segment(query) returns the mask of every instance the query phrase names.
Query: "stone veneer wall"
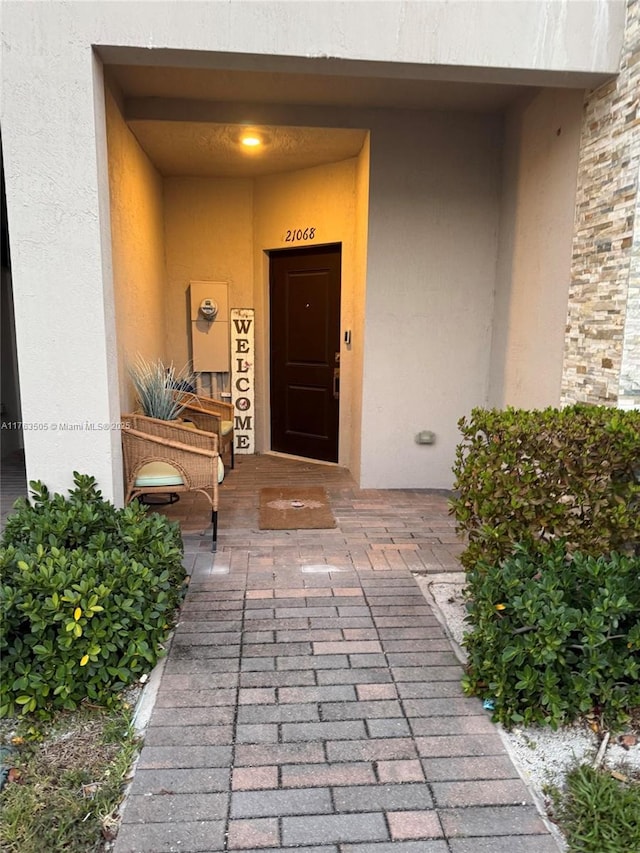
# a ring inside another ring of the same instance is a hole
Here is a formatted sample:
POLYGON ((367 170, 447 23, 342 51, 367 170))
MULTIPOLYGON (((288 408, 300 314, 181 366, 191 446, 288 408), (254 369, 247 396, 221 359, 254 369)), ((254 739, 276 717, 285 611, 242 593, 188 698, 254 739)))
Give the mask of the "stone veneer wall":
MULTIPOLYGON (((640 191, 636 198, 635 226, 630 267, 627 304, 627 309, 618 405, 625 408, 640 407, 640 191)), ((640 147, 640 128, 638 132, 635 144, 636 150, 640 147)))
POLYGON ((629 0, 620 73, 617 78, 588 93, 585 103, 578 176, 577 199, 562 388, 562 404, 581 402, 615 405, 619 402, 627 407, 633 405, 634 397, 640 405, 640 220, 639 214, 640 166, 640 0, 629 0))

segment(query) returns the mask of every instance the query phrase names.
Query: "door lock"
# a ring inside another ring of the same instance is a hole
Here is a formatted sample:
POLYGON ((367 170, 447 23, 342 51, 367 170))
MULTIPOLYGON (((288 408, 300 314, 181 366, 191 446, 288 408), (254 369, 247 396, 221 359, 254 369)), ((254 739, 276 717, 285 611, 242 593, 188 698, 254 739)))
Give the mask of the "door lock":
POLYGON ((338 400, 340 393, 340 368, 334 368, 333 377, 333 395, 334 399, 338 400))

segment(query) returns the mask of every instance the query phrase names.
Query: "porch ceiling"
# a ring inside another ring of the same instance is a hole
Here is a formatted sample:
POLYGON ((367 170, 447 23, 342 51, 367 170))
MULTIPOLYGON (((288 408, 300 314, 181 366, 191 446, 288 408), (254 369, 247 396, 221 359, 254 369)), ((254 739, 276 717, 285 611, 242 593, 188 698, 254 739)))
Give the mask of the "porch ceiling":
POLYGON ((251 177, 306 168, 357 156, 367 131, 355 125, 350 113, 354 110, 383 109, 464 111, 490 113, 503 112, 514 100, 536 90, 532 87, 491 83, 367 76, 191 67, 166 67, 120 64, 107 66, 106 80, 120 94, 126 119, 139 144, 164 176, 206 176, 251 177), (258 129, 266 144, 249 155, 238 142, 240 132, 248 127, 258 129), (344 121, 326 119, 331 115, 343 115, 344 121), (314 120, 321 112, 326 117, 319 121, 314 120))
POLYGON ((236 177, 252 177, 298 170, 355 157, 361 149, 367 132, 357 129, 314 128, 255 125, 235 125, 187 121, 129 120, 129 126, 144 150, 161 174, 168 176, 236 177), (253 127, 264 143, 258 149, 244 150, 239 140, 242 132, 253 127))

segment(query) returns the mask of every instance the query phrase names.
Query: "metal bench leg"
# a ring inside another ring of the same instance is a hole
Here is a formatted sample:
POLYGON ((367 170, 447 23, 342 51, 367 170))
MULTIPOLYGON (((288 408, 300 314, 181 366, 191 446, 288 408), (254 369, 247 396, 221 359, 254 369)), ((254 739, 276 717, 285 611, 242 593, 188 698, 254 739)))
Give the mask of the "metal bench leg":
POLYGON ((218 514, 217 510, 212 512, 212 523, 213 527, 212 538, 212 551, 214 554, 217 550, 217 540, 218 518, 218 514))

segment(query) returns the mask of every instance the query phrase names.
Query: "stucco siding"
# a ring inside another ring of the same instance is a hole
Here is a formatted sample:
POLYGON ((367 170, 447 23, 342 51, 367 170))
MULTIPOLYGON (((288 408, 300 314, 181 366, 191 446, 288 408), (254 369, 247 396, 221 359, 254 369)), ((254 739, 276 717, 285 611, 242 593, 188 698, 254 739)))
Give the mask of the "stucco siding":
POLYGON ((116 101, 108 90, 106 96, 107 133, 109 166, 111 241, 117 337, 120 399, 123 412, 133 411, 136 402, 127 370, 139 354, 146 359, 166 358, 167 354, 165 331, 166 301, 166 277, 164 243, 164 220, 162 179, 142 150, 123 120, 116 101))
POLYGON ((253 182, 247 179, 203 178, 164 178, 165 206, 165 237, 168 286, 164 297, 167 305, 166 334, 168 356, 181 368, 190 358, 190 313, 187 309, 189 281, 219 281, 229 283, 229 307, 253 307, 253 182))
POLYGON ((568 292, 569 287, 578 154, 582 109, 582 92, 558 89, 542 91, 532 98, 515 105, 506 116, 499 246, 496 280, 496 298, 493 330, 490 405, 540 408, 559 405, 568 292))
POLYGON ((499 171, 501 147, 501 124, 498 118, 434 113, 408 115, 392 124, 376 126, 371 135, 370 201, 362 423, 362 484, 366 487, 451 487, 451 466, 458 437, 456 421, 474 406, 487 403, 499 206, 499 171), (436 432, 436 444, 418 446, 414 436, 423 429, 436 432))

